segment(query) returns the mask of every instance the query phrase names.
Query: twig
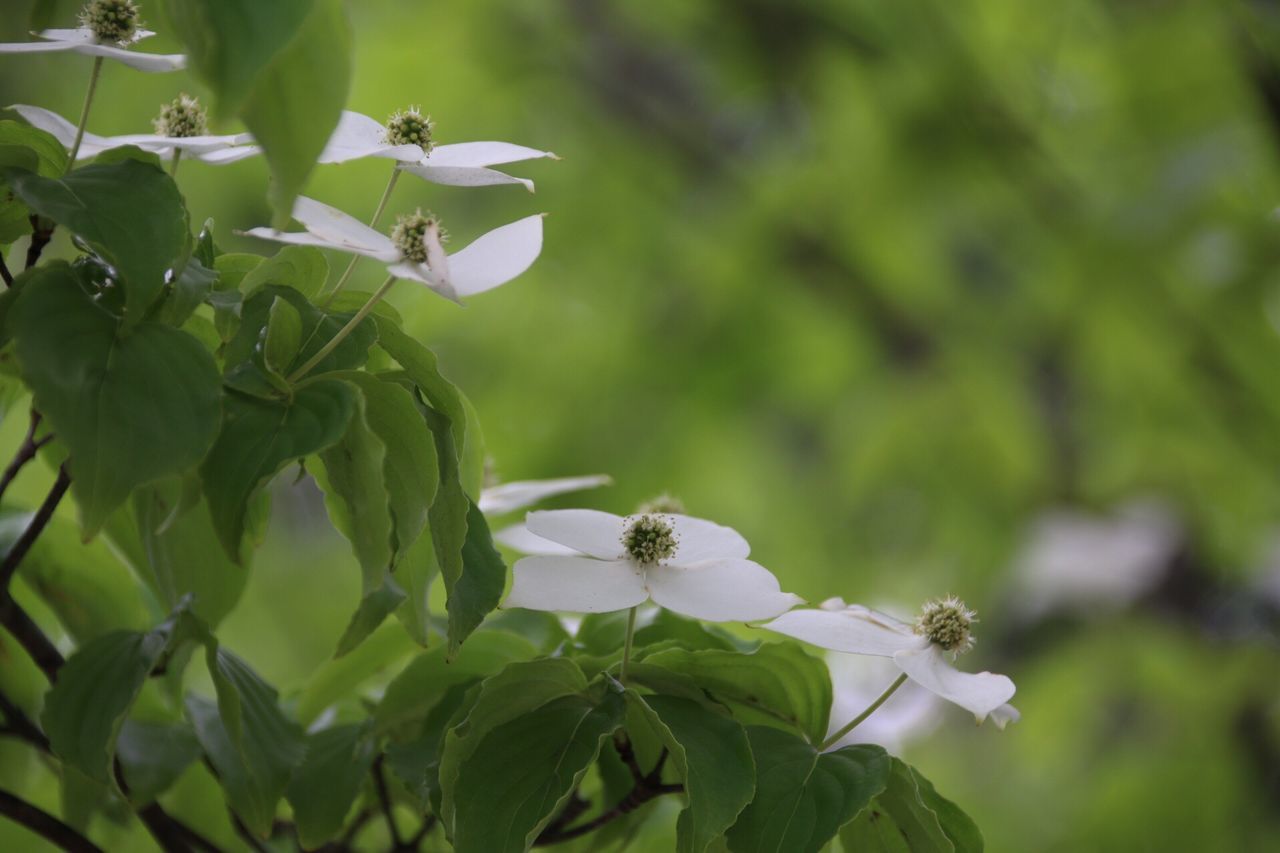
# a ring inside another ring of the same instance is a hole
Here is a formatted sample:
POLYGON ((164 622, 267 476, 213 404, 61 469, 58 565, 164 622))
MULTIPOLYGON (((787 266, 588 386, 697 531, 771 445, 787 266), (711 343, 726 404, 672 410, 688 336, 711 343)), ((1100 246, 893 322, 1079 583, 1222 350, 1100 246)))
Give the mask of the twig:
POLYGON ((3 252, 0 252, 0 278, 2 278, 6 286, 12 287, 13 283, 13 277, 8 267, 4 257, 3 252))
POLYGON ((0 813, 31 830, 64 850, 74 853, 104 853, 101 849, 69 826, 46 812, 7 791, 0 789, 0 813))
POLYGON ((433 814, 425 817, 419 829, 415 834, 408 842, 409 849, 416 850, 425 838, 435 826, 438 822, 436 816, 433 814))
POLYGON ((0 498, 2 498, 7 489, 22 467, 32 460, 40 448, 52 440, 52 435, 47 435, 37 441, 35 435, 42 418, 41 414, 33 407, 30 412, 30 421, 27 433, 13 458, 0 477, 0 498))
POLYGON ((5 556, 3 564, 0 564, 0 592, 7 590, 10 580, 28 551, 50 520, 70 485, 71 481, 64 464, 60 468, 54 483, 45 499, 24 531, 5 556))
POLYGON ((23 710, 5 696, 0 693, 0 711, 3 715, 7 724, 6 731, 32 744, 45 753, 51 752, 49 741, 42 731, 27 716, 23 710))
POLYGON ((7 592, 0 591, 0 624, 14 636, 51 683, 56 681, 57 673, 65 659, 30 617, 7 592))
POLYGON ((381 809, 392 840, 394 849, 399 850, 404 849, 405 844, 394 819, 393 808, 383 772, 383 755, 379 755, 373 764, 371 768, 381 809))
POLYGON ((46 245, 51 241, 54 231, 52 226, 47 228, 43 227, 39 217, 33 213, 30 218, 32 233, 25 260, 25 269, 30 269, 37 264, 46 245))

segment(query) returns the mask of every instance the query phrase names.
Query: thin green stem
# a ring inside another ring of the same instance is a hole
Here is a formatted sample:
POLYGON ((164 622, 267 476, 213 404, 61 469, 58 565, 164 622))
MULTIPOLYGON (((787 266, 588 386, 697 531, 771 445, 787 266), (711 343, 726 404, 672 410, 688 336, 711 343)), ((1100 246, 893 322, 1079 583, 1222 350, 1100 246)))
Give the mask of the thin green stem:
POLYGON ((624 684, 627 682, 630 659, 632 651, 634 633, 637 615, 637 607, 632 607, 629 612, 619 679, 624 684))
MULTIPOLYGON (((372 218, 369 223, 369 227, 376 228, 377 224, 385 210, 400 174, 399 168, 394 168, 390 179, 377 206, 372 218)), ((329 293, 320 307, 326 308, 341 291, 349 279, 355 267, 360 260, 362 255, 353 255, 348 265, 330 293, 329 293)))
POLYGON ((878 709, 907 679, 907 674, 904 672, 873 702, 857 716, 823 742, 820 749, 824 751, 830 748, 878 709))
POLYGON ((376 304, 386 295, 397 280, 394 276, 390 276, 345 325, 318 351, 305 363, 291 374, 286 380, 290 383, 295 383, 312 370, 340 344, 368 315, 376 304))
POLYGON ((73 167, 83 140, 88 118, 104 59, 100 56, 94 58, 90 79, 76 133, 70 152, 66 171, 70 171, 73 167))
POLYGON ((169 173, 171 177, 176 177, 176 172, 177 172, 183 149, 175 147, 172 155, 169 173))

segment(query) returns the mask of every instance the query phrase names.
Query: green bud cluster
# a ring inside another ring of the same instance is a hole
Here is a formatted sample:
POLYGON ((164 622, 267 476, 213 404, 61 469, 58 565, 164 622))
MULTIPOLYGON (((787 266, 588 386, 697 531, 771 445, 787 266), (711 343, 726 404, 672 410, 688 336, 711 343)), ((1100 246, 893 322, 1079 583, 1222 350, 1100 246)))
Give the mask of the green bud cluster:
POLYGON ((132 0, 93 0, 82 8, 79 18, 81 25, 91 30, 98 42, 124 45, 133 41, 140 26, 138 7, 132 0))
POLYGON ((964 602, 954 596, 949 596, 943 599, 934 599, 924 605, 915 625, 915 632, 925 637, 948 652, 962 653, 970 649, 975 642, 970 633, 972 624, 977 621, 975 612, 967 608, 964 602))
POLYGON ((424 117, 417 108, 411 108, 394 113, 387 121, 385 139, 388 144, 397 145, 413 144, 421 147, 425 152, 429 152, 433 146, 432 137, 433 124, 429 117, 424 117))
POLYGON ((204 135, 207 131, 207 117, 206 112, 197 99, 184 93, 170 103, 162 105, 159 115, 153 122, 155 130, 158 135, 176 138, 184 138, 204 135))
POLYGON ((644 514, 632 521, 623 533, 622 541, 626 554, 642 565, 653 565, 670 558, 676 553, 678 542, 673 526, 661 516, 656 514, 644 514))
POLYGON ((419 209, 413 213, 400 216, 390 234, 393 243, 401 252, 405 259, 417 263, 427 263, 428 254, 425 242, 425 236, 429 228, 436 227, 439 241, 444 242, 446 235, 440 227, 437 218, 429 212, 425 214, 419 209))
POLYGON ((686 514, 685 506, 680 499, 665 492, 643 503, 638 507, 637 512, 641 514, 650 514, 654 513, 665 514, 686 514))

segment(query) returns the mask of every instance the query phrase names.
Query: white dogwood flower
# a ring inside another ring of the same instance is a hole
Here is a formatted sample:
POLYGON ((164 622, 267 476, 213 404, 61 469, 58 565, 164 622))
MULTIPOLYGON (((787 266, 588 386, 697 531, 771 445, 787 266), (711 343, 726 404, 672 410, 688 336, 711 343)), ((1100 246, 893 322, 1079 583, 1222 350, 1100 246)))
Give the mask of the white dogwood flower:
POLYGON ((433 123, 415 108, 395 113, 385 125, 368 116, 352 111, 344 111, 336 128, 318 159, 321 164, 341 163, 368 157, 380 157, 397 161, 398 168, 434 183, 457 186, 479 186, 505 184, 520 184, 530 191, 534 189, 533 181, 512 176, 487 167, 541 158, 558 159, 555 154, 509 143, 491 141, 437 145, 432 140, 433 123))
POLYGON ((85 6, 81 14, 82 26, 72 29, 48 29, 36 34, 42 41, 0 44, 0 53, 20 54, 33 53, 68 52, 115 60, 136 69, 149 72, 168 72, 183 69, 187 58, 182 54, 164 55, 135 52, 127 48, 156 34, 138 26, 137 6, 128 0, 95 0, 85 6))
POLYGON ((782 590, 773 574, 748 558, 750 546, 736 531, 712 522, 683 515, 653 514, 625 517, 592 510, 555 510, 529 513, 525 523, 532 534, 575 550, 574 555, 544 555, 524 557, 514 565, 512 587, 503 606, 541 610, 598 613, 632 608, 648 600, 682 615, 716 622, 757 620, 775 617, 803 600, 782 590))
POLYGON ((611 485, 613 480, 607 475, 585 475, 585 476, 506 482, 482 489, 478 503, 480 510, 487 515, 499 515, 530 506, 540 501, 553 496, 611 485))
MULTIPOLYGON (((252 141, 251 134, 210 135, 204 134, 184 136, 175 136, 164 133, 144 134, 130 134, 107 137, 85 132, 77 155, 77 160, 90 159, 111 148, 130 145, 155 153, 163 158, 171 155, 176 150, 181 150, 184 156, 215 164, 231 163, 258 153, 258 147, 245 144, 252 141)), ((9 106, 31 125, 52 135, 65 147, 72 148, 76 134, 76 126, 57 114, 39 107, 22 104, 9 106)))
POLYGON ((972 646, 970 630, 975 615, 957 599, 949 597, 927 603, 915 624, 909 624, 875 610, 858 605, 849 605, 839 598, 827 600, 817 609, 794 610, 767 623, 762 627, 829 650, 890 658, 905 675, 931 692, 968 710, 981 722, 989 716, 998 727, 1018 718, 1016 710, 1003 708, 1016 691, 1015 685, 1008 677, 988 672, 967 673, 957 670, 951 663, 955 656, 972 646))
POLYGON ((389 236, 376 231, 336 208, 306 197, 298 197, 291 215, 307 229, 302 232, 282 232, 272 228, 259 227, 240 233, 282 243, 315 246, 373 258, 386 263, 389 274, 396 278, 413 280, 454 301, 492 289, 513 279, 528 269, 540 253, 542 242, 542 214, 533 215, 488 232, 457 253, 446 255, 442 245, 444 236, 437 220, 432 216, 419 213, 401 217, 389 236))

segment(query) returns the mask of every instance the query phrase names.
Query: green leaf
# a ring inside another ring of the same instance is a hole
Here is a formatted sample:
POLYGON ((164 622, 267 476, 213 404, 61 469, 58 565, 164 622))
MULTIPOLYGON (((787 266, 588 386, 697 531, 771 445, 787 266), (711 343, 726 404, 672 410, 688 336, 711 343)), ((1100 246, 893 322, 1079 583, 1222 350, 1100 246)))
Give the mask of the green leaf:
POLYGON ((36 174, 12 175, 9 182, 13 191, 33 211, 63 225, 87 243, 118 271, 125 294, 125 324, 130 327, 139 322, 163 288, 167 270, 183 257, 190 238, 188 216, 183 200, 173 180, 160 168, 132 159, 126 159, 110 164, 94 164, 77 169, 60 178, 47 178, 36 174))
POLYGON ((403 367, 409 379, 420 389, 430 405, 446 419, 452 432, 455 458, 461 459, 467 440, 467 415, 463 398, 459 390, 440 373, 435 353, 408 335, 394 323, 384 318, 375 316, 378 345, 403 367))
POLYGON ((458 853, 503 853, 527 850, 565 802, 596 759, 603 741, 623 723, 624 703, 619 695, 609 691, 598 702, 580 694, 557 698, 490 731, 459 769, 454 798, 454 846, 458 853))
POLYGON ((320 249, 308 246, 285 246, 273 256, 262 261, 244 274, 237 285, 247 299, 267 284, 290 288, 299 292, 308 299, 313 298, 323 287, 329 274, 329 265, 320 249))
POLYGON ((389 745, 386 753, 387 765, 414 798, 423 811, 430 807, 437 814, 443 811, 440 804, 439 763, 445 737, 456 717, 463 716, 470 708, 479 692, 479 685, 474 682, 462 682, 449 688, 428 714, 416 736, 405 741, 389 745))
POLYGON ((214 260, 213 268, 219 277, 214 290, 223 292, 240 290, 244 282, 254 270, 268 261, 257 254, 243 253, 225 253, 220 255, 214 260))
POLYGON ((371 723, 341 725, 307 736, 306 755, 287 790, 287 798, 293 809, 299 840, 303 849, 313 849, 332 839, 342 830, 346 817, 360 792, 375 758, 376 748, 371 723))
POLYGON ((206 498, 218 537, 228 555, 239 562, 248 503, 271 477, 289 462, 323 450, 342 438, 357 406, 355 391, 345 382, 319 379, 298 388, 291 401, 268 401, 230 392, 227 397, 222 428, 201 469, 206 498))
POLYGON ((893 757, 886 787, 840 834, 842 844, 849 850, 879 851, 887 853, 980 853, 984 847, 982 836, 974 822, 953 803, 937 794, 931 783, 913 768, 893 757))
POLYGON ((193 696, 187 697, 186 708, 202 748, 215 769, 229 805, 253 833, 265 838, 270 831, 278 801, 282 797, 294 770, 303 760, 306 750, 304 736, 300 728, 283 714, 278 705, 276 691, 268 685, 241 660, 227 651, 218 649, 211 667, 219 693, 217 704, 193 696))
POLYGON ((122 727, 117 744, 118 755, 129 792, 129 801, 136 806, 146 805, 174 784, 187 767, 200 758, 200 745, 190 725, 185 722, 174 724, 143 722, 128 719, 122 727))
POLYGON ((406 594, 395 582, 391 576, 387 574, 381 586, 365 594, 340 639, 334 657, 342 657, 356 648, 376 630, 390 614, 394 612, 406 598, 406 594))
POLYGON ((849 746, 824 754, 790 733, 766 726, 754 726, 746 729, 756 766, 756 795, 727 834, 728 848, 735 853, 755 853, 759 851, 793 851, 797 853, 816 853, 884 789, 890 773, 890 757, 879 747, 871 745, 849 746))
POLYGON ((714 650, 668 649, 643 657, 644 663, 691 677, 715 699, 730 707, 741 720, 752 724, 779 725, 801 732, 813 743, 821 743, 827 732, 832 693, 829 673, 824 661, 807 653, 794 643, 771 643, 748 653, 714 650))
POLYGON ((269 310, 264 347, 264 361, 268 369, 283 377, 286 371, 295 358, 302 343, 302 320, 297 310, 285 300, 277 297, 272 302, 269 310))
POLYGON ((432 584, 439 573, 439 565, 430 531, 424 528, 416 541, 401 554, 395 573, 396 579, 406 594, 406 599, 396 611, 397 618, 414 642, 424 647, 429 645, 430 622, 432 617, 429 606, 429 592, 432 584))
POLYGON ((148 676, 165 651, 170 635, 166 627, 149 632, 117 631, 104 635, 81 647, 60 669, 58 679, 47 695, 42 724, 55 754, 97 782, 111 783, 113 778, 110 771, 117 738, 124 720, 148 676))
POLYGON ((344 698, 359 697, 360 687, 370 680, 379 677, 383 671, 413 654, 417 649, 401 630, 392 625, 387 625, 373 633, 365 642, 344 657, 327 661, 308 679, 305 686, 291 702, 295 715, 302 725, 309 726, 330 706, 344 698))
POLYGON ((217 278, 217 273, 193 255, 187 262, 152 316, 156 321, 179 327, 183 326, 207 298, 217 278))
POLYGON ((442 794, 442 803, 439 815, 452 836, 457 803, 455 794, 460 769, 493 730, 557 698, 584 693, 588 686, 587 678, 576 664, 564 658, 550 658, 510 664, 500 672, 483 681, 475 703, 464 720, 445 735, 439 761, 439 782, 442 794))
POLYGON ((46 177, 59 177, 66 171, 68 162, 68 153, 65 147, 51 134, 21 122, 3 119, 0 123, 0 145, 20 147, 29 151, 34 155, 34 160, 29 170, 46 177))
POLYGON ((677 822, 678 850, 682 853, 703 853, 712 842, 732 826, 755 794, 755 767, 748 738, 742 726, 729 717, 709 710, 696 702, 674 696, 649 695, 643 697, 629 691, 628 699, 642 708, 669 751, 685 788, 687 805, 677 822))
POLYGON ((70 453, 70 473, 86 536, 91 536, 136 487, 189 469, 203 460, 217 433, 221 391, 213 358, 194 337, 164 325, 146 322, 122 337, 119 322, 93 302, 67 264, 56 261, 31 274, 5 321, 14 336, 23 378, 33 392, 38 406, 70 453))
POLYGON ((171 480, 138 490, 133 497, 132 503, 138 536, 146 557, 140 573, 165 606, 173 608, 189 597, 189 609, 211 627, 215 627, 234 608, 248 581, 248 568, 228 558, 220 543, 209 513, 198 489, 200 485, 194 478, 187 483, 171 480), (194 483, 196 504, 180 511, 188 483, 194 483))
POLYGON ((6 120, 0 122, 0 179, 5 185, 0 190, 0 245, 8 244, 31 232, 29 208, 8 189, 5 168, 10 167, 26 172, 33 172, 48 177, 60 176, 65 170, 67 159, 66 150, 52 135, 22 123, 6 120))
POLYGON ((462 574, 450 588, 446 577, 449 646, 453 654, 461 644, 499 604, 506 580, 506 566, 492 541, 487 522, 477 505, 468 498, 469 508, 465 543, 462 552, 462 574))

